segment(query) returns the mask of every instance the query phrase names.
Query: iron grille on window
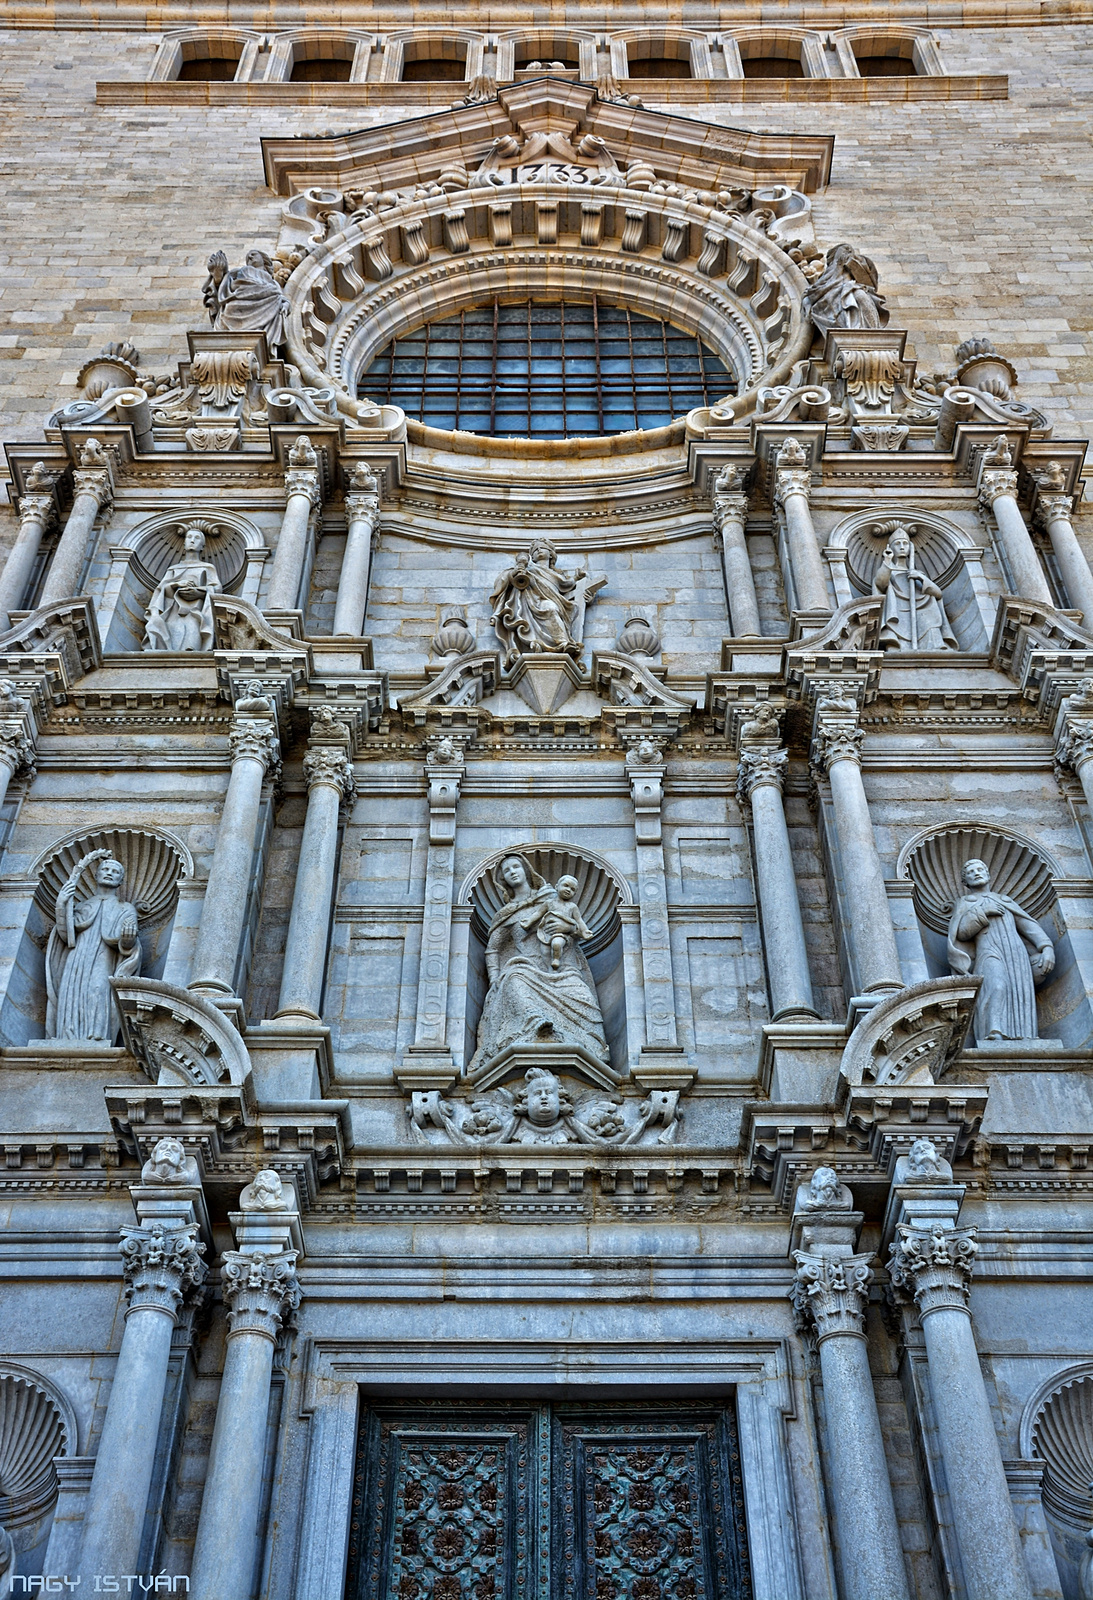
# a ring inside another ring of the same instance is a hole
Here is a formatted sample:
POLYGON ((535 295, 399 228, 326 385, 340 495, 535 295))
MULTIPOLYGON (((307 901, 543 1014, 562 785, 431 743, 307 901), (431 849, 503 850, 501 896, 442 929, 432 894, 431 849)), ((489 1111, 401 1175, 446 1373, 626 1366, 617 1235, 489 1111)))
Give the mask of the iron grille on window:
POLYGON ((719 358, 696 337, 661 321, 594 300, 589 304, 489 303, 423 326, 380 351, 359 383, 359 395, 379 403, 395 403, 428 425, 499 437, 561 438, 604 435, 657 427, 737 390, 735 378, 719 358))

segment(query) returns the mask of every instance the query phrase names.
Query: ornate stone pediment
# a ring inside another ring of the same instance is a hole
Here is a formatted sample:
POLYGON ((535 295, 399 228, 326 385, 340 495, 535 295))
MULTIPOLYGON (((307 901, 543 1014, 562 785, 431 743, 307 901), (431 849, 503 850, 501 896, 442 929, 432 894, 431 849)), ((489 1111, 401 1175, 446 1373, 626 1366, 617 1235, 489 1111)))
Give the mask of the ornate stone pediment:
POLYGON ((1028 698, 1044 697, 1049 710, 1057 706, 1061 683, 1069 686, 1060 690, 1064 694, 1077 687, 1081 679, 1093 672, 1093 636, 1081 629, 1072 616, 1041 603, 1005 595, 999 602, 991 652, 991 662, 1026 690, 1034 691, 1028 698))
POLYGON ((135 978, 113 981, 115 997, 121 1016, 124 1042, 153 1083, 164 1085, 243 1085, 252 1071, 249 1055, 242 1039, 221 1010, 194 993, 155 980, 135 978))
POLYGON ((860 1085, 935 1084, 963 1048, 981 982, 979 977, 937 979, 913 985, 876 1005, 858 1024, 846 1045, 840 1068, 842 1077, 852 1088, 860 1085))

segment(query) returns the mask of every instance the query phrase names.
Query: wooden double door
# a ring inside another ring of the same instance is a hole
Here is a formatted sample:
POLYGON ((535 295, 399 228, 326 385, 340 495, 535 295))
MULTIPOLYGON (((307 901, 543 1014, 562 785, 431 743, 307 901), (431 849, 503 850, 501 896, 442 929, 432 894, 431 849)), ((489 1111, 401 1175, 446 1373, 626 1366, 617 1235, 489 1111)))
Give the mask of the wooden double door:
POLYGON ((602 1406, 428 1402, 395 1406, 362 1401, 352 1512, 346 1600, 751 1600, 735 1413, 730 1405, 642 1404, 602 1406))

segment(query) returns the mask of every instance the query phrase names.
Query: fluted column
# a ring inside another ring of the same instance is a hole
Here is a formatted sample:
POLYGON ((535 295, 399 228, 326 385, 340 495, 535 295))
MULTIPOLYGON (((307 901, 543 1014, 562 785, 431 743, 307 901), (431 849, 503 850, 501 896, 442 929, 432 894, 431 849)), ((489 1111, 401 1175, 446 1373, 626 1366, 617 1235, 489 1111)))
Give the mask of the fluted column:
POLYGON ((379 521, 378 480, 366 464, 357 464, 351 474, 351 491, 345 498, 348 526, 346 546, 341 566, 332 633, 336 636, 360 637, 364 630, 373 542, 379 521))
POLYGON ((861 749, 864 733, 857 725, 854 703, 828 697, 817 702, 813 757, 826 772, 830 783, 842 887, 842 897, 854 961, 856 984, 862 993, 903 987, 893 922, 861 773, 861 749))
POLYGON ((843 1600, 908 1600, 907 1578, 864 1333, 865 1313, 872 1274, 867 1254, 836 1254, 822 1248, 794 1251, 796 1270, 791 1296, 800 1320, 811 1329, 818 1345, 827 1425, 827 1452, 841 1559, 843 1600))
POLYGON ((1012 467, 1012 458, 1004 435, 997 439, 981 464, 978 486, 980 506, 993 512, 1013 584, 1019 596, 1052 606, 1054 602, 1044 573, 1017 502, 1018 474, 1012 467))
POLYGON ((783 786, 788 753, 775 744, 741 743, 737 796, 751 807, 755 869, 773 1019, 796 1015, 816 1016, 799 899, 783 803, 783 786))
MULTIPOLYGON (((89 1492, 80 1559, 81 1572, 89 1583, 96 1573, 136 1573, 153 1472, 174 1326, 184 1299, 198 1290, 206 1275, 195 1210, 196 1171, 192 1172, 193 1184, 162 1188, 146 1183, 133 1190, 140 1225, 123 1228, 121 1247, 128 1310, 89 1492)), ((152 1157, 153 1165, 163 1145, 176 1143, 166 1139, 152 1157)))
POLYGON ((10 612, 21 607, 37 561, 43 536, 55 520, 54 477, 46 470, 44 462, 36 462, 25 480, 26 488, 18 503, 19 531, 0 573, 0 632, 10 627, 10 612))
POLYGON ((969 1284, 976 1247, 976 1230, 936 1221, 931 1227, 899 1223, 888 1267, 894 1291, 915 1300, 923 1328, 931 1393, 968 1600, 1033 1600, 997 1437, 976 1348, 968 1305, 969 1284))
POLYGON ((354 793, 353 769, 344 745, 314 745, 304 757, 303 770, 308 789, 308 803, 292 903, 277 1017, 296 1016, 310 1021, 319 1020, 336 870, 339 815, 340 805, 354 793))
MULTIPOLYGON (((194 1550, 190 1591, 196 1600, 250 1600, 253 1586, 273 1360, 277 1338, 301 1299, 296 1271, 298 1249, 288 1247, 300 1235, 297 1213, 284 1210, 231 1213, 238 1248, 224 1253, 221 1265, 221 1283, 229 1324, 223 1374, 194 1550)), ((280 1185, 276 1173, 260 1174, 251 1191, 266 1177, 280 1185)))
POLYGON ((39 604, 44 606, 72 598, 77 593, 87 559, 89 542, 97 518, 101 511, 109 514, 113 493, 113 472, 109 459, 96 440, 88 438, 79 456, 79 467, 73 472, 74 500, 61 537, 54 552, 44 583, 39 604))
POLYGON ((248 908, 256 830, 260 813, 262 788, 266 773, 279 756, 277 728, 271 702, 263 695, 261 682, 248 686, 248 698, 238 702, 229 737, 231 773, 218 828, 217 840, 205 895, 189 987, 216 995, 232 995, 241 938, 248 908))
POLYGON ((286 505, 276 549, 273 557, 265 607, 271 610, 293 610, 298 606, 308 549, 312 516, 321 504, 321 490, 317 455, 307 435, 301 433, 289 453, 288 468, 285 475, 286 505))
POLYGON ((826 578, 810 510, 811 474, 807 464, 807 454, 797 440, 787 437, 775 459, 774 502, 784 519, 796 609, 810 611, 830 609, 826 578))
POLYGON ((1072 524, 1072 496, 1065 492, 1041 492, 1037 495, 1034 515, 1036 524, 1044 529, 1050 541, 1066 591, 1069 606, 1081 611, 1083 625, 1087 631, 1093 628, 1093 573, 1079 543, 1072 524))
POLYGON ((713 487, 713 519, 716 539, 721 552, 731 631, 734 637, 761 636, 761 630, 754 578, 747 546, 745 533, 748 510, 748 497, 742 490, 744 474, 739 467, 725 466, 718 474, 713 487))

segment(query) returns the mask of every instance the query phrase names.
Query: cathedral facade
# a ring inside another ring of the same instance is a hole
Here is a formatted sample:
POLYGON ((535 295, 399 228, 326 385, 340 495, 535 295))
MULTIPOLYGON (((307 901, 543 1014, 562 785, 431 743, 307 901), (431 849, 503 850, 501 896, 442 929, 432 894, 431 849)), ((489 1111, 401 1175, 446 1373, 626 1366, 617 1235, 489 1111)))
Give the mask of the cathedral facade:
POLYGON ((233 1600, 1093 1600, 1093 545, 1082 503, 1093 386, 1087 362, 1090 8, 1082 0, 955 8, 862 4, 601 11, 513 4, 458 19, 428 7, 50 4, 1 0, 0 85, 8 195, 0 303, 6 503, 0 510, 0 1196, 0 1595, 170 1593, 233 1600))

